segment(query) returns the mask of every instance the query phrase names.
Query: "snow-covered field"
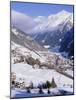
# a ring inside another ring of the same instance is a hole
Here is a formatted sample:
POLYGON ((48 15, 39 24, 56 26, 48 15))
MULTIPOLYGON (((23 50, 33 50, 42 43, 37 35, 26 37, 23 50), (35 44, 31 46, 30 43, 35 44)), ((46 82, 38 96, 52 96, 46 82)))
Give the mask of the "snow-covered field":
POLYGON ((56 83, 58 87, 62 87, 64 84, 68 85, 66 84, 73 85, 73 80, 59 73, 54 70, 50 69, 39 69, 35 68, 37 69, 32 68, 32 66, 27 64, 17 63, 18 64, 13 64, 12 67, 12 72, 13 72, 17 73, 17 77, 18 79, 21 78, 25 79, 25 83, 33 81, 32 82, 36 85, 37 83, 37 85, 42 82, 46 82, 48 79, 51 83, 52 78, 54 78, 56 83))
POLYGON ((53 77, 57 85, 57 88, 51 89, 50 88, 51 94, 47 94, 47 92, 46 92, 47 90, 43 90, 44 92, 44 94, 39 94, 38 92, 38 88, 36 91, 35 89, 31 90, 31 93, 27 93, 26 90, 18 89, 12 89, 11 92, 11 97, 14 98, 15 96, 18 97, 24 97, 39 96, 45 96, 56 95, 60 95, 59 89, 62 90, 68 91, 69 93, 73 93, 73 80, 59 73, 54 70, 50 69, 41 69, 37 68, 39 69, 35 68, 37 69, 32 68, 32 66, 27 64, 22 63, 18 63, 16 64, 12 64, 12 72, 15 72, 16 74, 16 78, 17 76, 16 81, 19 82, 20 82, 20 78, 25 81, 25 83, 26 87, 29 83, 30 85, 30 82, 33 82, 34 86, 38 86, 36 85, 46 82, 47 80, 51 82, 53 77))

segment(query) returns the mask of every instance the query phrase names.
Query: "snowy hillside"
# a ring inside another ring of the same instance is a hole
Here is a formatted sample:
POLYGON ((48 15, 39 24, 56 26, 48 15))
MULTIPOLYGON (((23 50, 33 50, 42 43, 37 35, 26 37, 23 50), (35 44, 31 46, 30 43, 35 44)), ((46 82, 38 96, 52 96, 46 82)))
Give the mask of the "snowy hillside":
POLYGON ((64 83, 66 87, 67 84, 69 84, 68 88, 70 85, 73 85, 73 80, 59 73, 52 69, 51 70, 49 69, 44 68, 44 69, 37 68, 35 69, 31 67, 33 66, 26 64, 22 63, 24 64, 18 63, 16 64, 11 65, 13 66, 12 69, 13 72, 17 73, 17 77, 16 75, 17 79, 18 82, 20 77, 21 78, 25 80, 26 85, 30 84, 31 80, 33 82, 36 87, 40 82, 40 84, 47 81, 48 79, 51 83, 52 78, 54 78, 56 83, 58 87, 63 87, 64 83))
POLYGON ((58 53, 51 52, 47 49, 49 48, 43 48, 45 47, 41 46, 34 40, 30 36, 23 32, 21 30, 14 27, 11 27, 11 98, 25 97, 42 96, 58 95, 62 95, 65 94, 65 95, 69 94, 73 94, 73 60, 71 59, 67 59, 60 55, 62 54, 58 53))
POLYGON ((12 28, 11 31, 11 35, 12 41, 16 43, 17 44, 21 45, 30 49, 31 50, 35 50, 38 51, 36 50, 41 51, 46 51, 46 49, 38 44, 35 40, 25 33, 17 28, 12 28))

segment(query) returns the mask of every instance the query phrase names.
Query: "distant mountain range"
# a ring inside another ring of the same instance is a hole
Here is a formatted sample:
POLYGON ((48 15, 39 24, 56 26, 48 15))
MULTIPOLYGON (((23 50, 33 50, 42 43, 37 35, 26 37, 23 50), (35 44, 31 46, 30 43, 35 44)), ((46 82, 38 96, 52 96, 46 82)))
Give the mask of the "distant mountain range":
MULTIPOLYGON (((56 51, 63 52, 67 52, 68 54, 68 56, 73 56, 74 54, 74 30, 73 26, 74 28, 73 23, 73 14, 63 10, 63 11, 60 12, 52 15, 46 16, 48 17, 42 16, 38 16, 34 18, 18 12, 14 11, 11 12, 12 15, 11 20, 11 26, 15 26, 16 27, 22 31, 24 32, 24 36, 23 41, 27 42, 26 40, 28 39, 25 37, 25 33, 27 35, 26 33, 28 33, 28 35, 29 35, 33 38, 33 42, 35 39, 35 43, 36 41, 41 45, 42 45, 40 48, 39 46, 40 50, 42 47, 43 45, 43 47, 54 50, 56 52, 55 48, 56 49, 58 50, 56 51)), ((24 43, 21 44, 24 45, 24 43)))

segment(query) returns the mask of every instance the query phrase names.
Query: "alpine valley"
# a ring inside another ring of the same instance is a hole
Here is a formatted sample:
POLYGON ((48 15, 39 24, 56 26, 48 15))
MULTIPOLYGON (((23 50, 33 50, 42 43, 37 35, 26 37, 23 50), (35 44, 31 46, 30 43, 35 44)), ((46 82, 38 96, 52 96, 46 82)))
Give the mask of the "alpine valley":
POLYGON ((73 83, 74 75, 73 77, 74 63, 74 30, 73 17, 73 13, 72 13, 65 11, 64 10, 55 14, 52 14, 48 16, 42 16, 32 17, 22 13, 15 11, 12 10, 11 13, 11 57, 11 98, 28 97, 39 96, 66 95, 73 94, 73 83))

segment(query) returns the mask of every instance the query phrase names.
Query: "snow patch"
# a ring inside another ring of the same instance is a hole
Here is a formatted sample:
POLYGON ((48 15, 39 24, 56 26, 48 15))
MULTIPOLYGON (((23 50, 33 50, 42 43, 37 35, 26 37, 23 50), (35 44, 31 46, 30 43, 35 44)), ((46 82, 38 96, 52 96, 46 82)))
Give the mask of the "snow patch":
POLYGON ((50 45, 44 45, 44 48, 50 48, 50 45))

